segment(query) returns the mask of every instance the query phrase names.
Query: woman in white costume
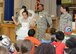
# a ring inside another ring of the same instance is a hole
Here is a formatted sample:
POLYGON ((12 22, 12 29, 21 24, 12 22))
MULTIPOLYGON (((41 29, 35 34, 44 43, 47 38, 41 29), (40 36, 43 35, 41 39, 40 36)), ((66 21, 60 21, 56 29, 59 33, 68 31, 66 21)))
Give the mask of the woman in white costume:
POLYGON ((34 20, 34 15, 35 15, 33 11, 32 10, 28 10, 28 11, 23 9, 21 10, 20 11, 20 16, 18 18, 18 22, 16 22, 15 17, 12 17, 13 20, 16 25, 22 24, 21 25, 21 27, 16 31, 17 39, 18 40, 24 40, 26 36, 27 38, 28 34, 28 31, 31 27, 32 23, 34 20), (32 14, 32 16, 30 17, 28 16, 28 12, 32 14))

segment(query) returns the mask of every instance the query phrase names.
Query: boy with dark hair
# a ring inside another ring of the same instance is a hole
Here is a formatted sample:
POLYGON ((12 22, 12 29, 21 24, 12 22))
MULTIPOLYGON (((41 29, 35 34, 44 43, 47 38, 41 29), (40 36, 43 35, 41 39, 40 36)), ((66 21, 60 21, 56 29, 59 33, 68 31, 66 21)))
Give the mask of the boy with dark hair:
POLYGON ((59 30, 56 34, 56 39, 60 41, 64 40, 64 33, 60 31, 59 30))
POLYGON ((30 29, 28 32, 28 34, 31 38, 32 35, 33 38, 35 34, 35 30, 34 29, 30 29))
POLYGON ((65 45, 62 41, 64 38, 64 33, 60 31, 59 30, 56 34, 57 43, 55 40, 52 44, 53 45, 56 47, 56 54, 64 54, 64 51, 65 45))
POLYGON ((30 29, 28 32, 28 37, 24 38, 27 39, 34 43, 36 45, 34 46, 39 46, 40 45, 40 41, 34 37, 35 33, 35 30, 34 29, 30 29))

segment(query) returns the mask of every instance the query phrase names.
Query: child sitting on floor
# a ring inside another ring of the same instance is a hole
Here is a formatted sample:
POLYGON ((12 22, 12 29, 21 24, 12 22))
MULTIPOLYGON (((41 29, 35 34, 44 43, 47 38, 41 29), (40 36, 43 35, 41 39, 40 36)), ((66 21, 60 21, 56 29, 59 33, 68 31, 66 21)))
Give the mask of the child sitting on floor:
POLYGON ((62 41, 64 38, 64 33, 60 31, 59 30, 56 34, 57 43, 56 41, 52 42, 52 46, 53 44, 56 49, 56 54, 64 54, 65 45, 62 41))
POLYGON ((34 37, 35 33, 35 30, 34 29, 30 29, 28 32, 28 37, 24 38, 29 40, 33 43, 34 43, 35 46, 39 46, 40 45, 40 41, 36 38, 34 37))

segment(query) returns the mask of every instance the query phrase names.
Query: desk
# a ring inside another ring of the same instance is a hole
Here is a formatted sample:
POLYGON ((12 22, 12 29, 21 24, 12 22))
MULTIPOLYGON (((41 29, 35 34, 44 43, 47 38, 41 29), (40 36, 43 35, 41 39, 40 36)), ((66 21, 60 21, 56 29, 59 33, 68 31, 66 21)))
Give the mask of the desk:
POLYGON ((14 42, 16 41, 15 35, 16 37, 15 32, 15 25, 13 24, 0 24, 0 29, 1 33, 0 31, 1 34, 9 36, 9 37, 13 43, 14 42))

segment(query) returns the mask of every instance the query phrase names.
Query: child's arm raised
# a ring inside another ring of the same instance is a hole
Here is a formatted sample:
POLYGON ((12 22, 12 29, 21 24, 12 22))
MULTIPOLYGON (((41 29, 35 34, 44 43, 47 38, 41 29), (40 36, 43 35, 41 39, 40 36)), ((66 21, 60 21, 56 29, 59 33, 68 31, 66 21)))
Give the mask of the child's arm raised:
POLYGON ((15 25, 19 25, 20 24, 18 20, 18 22, 16 21, 14 16, 12 16, 12 19, 15 24, 15 25))

